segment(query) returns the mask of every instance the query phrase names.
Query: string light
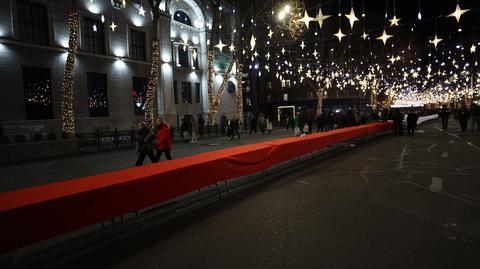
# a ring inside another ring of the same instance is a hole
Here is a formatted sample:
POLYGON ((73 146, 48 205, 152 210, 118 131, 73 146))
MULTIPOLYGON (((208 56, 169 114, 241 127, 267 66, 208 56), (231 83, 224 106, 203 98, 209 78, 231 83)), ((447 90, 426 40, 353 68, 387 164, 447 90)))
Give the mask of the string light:
POLYGON ((157 87, 158 80, 158 76, 160 57, 160 44, 158 40, 154 40, 152 43, 152 59, 151 70, 147 89, 145 107, 145 121, 149 127, 153 127, 155 123, 154 121, 155 111, 155 99, 157 87))
POLYGON ((239 62, 237 62, 237 81, 236 102, 236 116, 239 122, 243 122, 243 65, 239 62))

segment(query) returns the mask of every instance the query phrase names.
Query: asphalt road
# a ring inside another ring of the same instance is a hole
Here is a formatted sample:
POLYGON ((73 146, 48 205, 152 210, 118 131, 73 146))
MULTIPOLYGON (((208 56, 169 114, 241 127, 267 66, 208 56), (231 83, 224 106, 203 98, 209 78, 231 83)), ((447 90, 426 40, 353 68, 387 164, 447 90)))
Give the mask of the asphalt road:
POLYGON ((187 214, 130 239, 120 241, 115 245, 61 266, 68 268, 298 268, 480 268, 480 133, 458 133, 455 122, 453 133, 443 134, 438 128, 440 124, 436 122, 419 127, 419 133, 414 136, 389 136, 353 149, 347 153, 320 161, 314 161, 308 166, 187 214))

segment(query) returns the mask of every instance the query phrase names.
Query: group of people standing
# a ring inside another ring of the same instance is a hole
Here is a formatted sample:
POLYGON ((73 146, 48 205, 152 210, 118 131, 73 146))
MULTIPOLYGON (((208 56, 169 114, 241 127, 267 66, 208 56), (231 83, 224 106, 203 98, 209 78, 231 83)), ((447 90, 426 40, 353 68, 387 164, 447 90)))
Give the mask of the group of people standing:
MULTIPOLYGON (((480 131, 480 106, 475 103, 472 103, 469 110, 464 103, 459 109, 453 111, 453 112, 459 122, 461 129, 464 133, 468 128, 468 122, 471 118, 471 131, 480 131)), ((441 109, 438 114, 441 120, 442 124, 442 128, 444 132, 448 132, 448 125, 449 117, 452 112, 446 105, 443 105, 441 109)))
POLYGON ((162 154, 165 154, 165 158, 168 160, 172 160, 171 152, 172 148, 172 137, 170 127, 168 124, 166 124, 163 118, 156 118, 156 124, 154 128, 149 128, 144 121, 139 123, 138 124, 137 151, 138 157, 135 165, 140 166, 142 165, 146 156, 148 156, 153 164, 160 160, 162 154))
POLYGON ((273 129, 273 124, 272 120, 270 116, 266 116, 262 113, 258 114, 256 113, 252 113, 249 117, 249 124, 250 130, 249 134, 251 135, 253 134, 257 134, 257 130, 259 129, 262 134, 266 133, 271 134, 273 129))

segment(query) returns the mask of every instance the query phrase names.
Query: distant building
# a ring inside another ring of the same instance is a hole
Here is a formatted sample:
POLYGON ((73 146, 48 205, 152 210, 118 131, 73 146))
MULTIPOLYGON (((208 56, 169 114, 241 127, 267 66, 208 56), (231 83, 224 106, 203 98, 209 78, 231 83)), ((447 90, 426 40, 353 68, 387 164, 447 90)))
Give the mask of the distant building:
MULTIPOLYGON (((114 0, 75 0, 79 16, 78 54, 75 66, 74 83, 74 107, 77 132, 90 132, 96 130, 129 129, 143 119, 145 95, 150 69, 152 20, 148 1, 128 1, 125 8, 120 8, 124 1, 114 0), (112 28, 112 22, 118 27, 112 28)), ((61 131, 61 89, 68 44, 67 17, 73 1, 57 0, 13 0, 0 2, 0 120, 8 135, 61 131)), ((201 0, 183 0, 177 1, 163 0, 160 6, 161 12, 159 32, 161 60, 157 93, 158 115, 164 116, 170 124, 176 126, 182 117, 203 116, 205 120, 208 107, 207 84, 207 46, 211 28, 211 13, 201 0)), ((234 113, 235 94, 225 92, 218 115, 234 113)), ((216 89, 222 81, 225 65, 216 61, 216 89)), ((231 82, 236 85, 235 77, 232 73, 231 82)), ((227 5, 222 12, 229 12, 227 5)))

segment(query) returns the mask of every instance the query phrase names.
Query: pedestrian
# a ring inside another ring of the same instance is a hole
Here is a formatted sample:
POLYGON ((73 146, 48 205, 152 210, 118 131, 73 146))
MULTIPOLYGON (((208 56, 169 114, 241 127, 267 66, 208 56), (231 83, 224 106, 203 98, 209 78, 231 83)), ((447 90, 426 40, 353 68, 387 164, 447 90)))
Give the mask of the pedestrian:
POLYGON ((288 132, 290 125, 290 116, 287 114, 285 118, 286 129, 288 132))
POLYGON ((446 105, 443 105, 439 113, 439 116, 441 120, 442 124, 442 129, 445 134, 448 130, 448 120, 450 113, 446 105))
POLYGON ((240 138, 239 130, 240 126, 240 120, 239 122, 238 118, 234 117, 232 121, 232 131, 233 129, 232 139, 233 139, 235 135, 236 135, 239 140, 240 138))
POLYGON ((394 133, 397 134, 402 135, 403 133, 403 116, 399 109, 397 108, 395 108, 391 110, 389 118, 392 120, 393 120, 394 126, 394 133))
POLYGON ((257 133, 257 124, 258 118, 255 112, 250 116, 250 135, 254 132, 256 135, 257 133))
POLYGON ((266 119, 264 115, 262 114, 264 113, 260 114, 260 117, 258 122, 259 128, 262 134, 265 134, 266 126, 266 119))
POLYGON ((477 131, 480 131, 480 107, 476 103, 472 103, 471 108, 471 116, 472 118, 471 129, 472 133, 474 130, 475 124, 476 126, 477 131))
POLYGON ((305 135, 309 133, 309 127, 307 122, 305 122, 303 128, 303 134, 305 135))
POLYGON ((266 122, 266 129, 269 135, 271 135, 273 127, 273 125, 272 121, 270 117, 267 117, 266 122))
POLYGON ((332 111, 329 110, 327 113, 326 118, 326 131, 334 130, 335 128, 335 119, 333 114, 332 111))
POLYGON ((153 141, 155 140, 155 136, 151 130, 147 127, 145 122, 139 122, 138 125, 137 148, 137 152, 138 156, 135 166, 139 166, 143 165, 144 160, 147 155, 150 159, 152 163, 153 163, 157 162, 155 156, 153 152, 153 141))
POLYGON ((200 136, 201 137, 203 136, 204 132, 205 120, 204 122, 203 116, 199 116, 198 123, 198 133, 200 136))
POLYGON ((294 123, 294 135, 297 136, 301 135, 300 124, 300 114, 301 113, 297 112, 296 116, 293 121, 294 123))
POLYGON ((160 159, 163 152, 164 153, 167 160, 172 160, 171 154, 172 146, 172 140, 171 135, 170 126, 165 123, 163 118, 157 118, 156 135, 156 146, 155 144, 156 152, 156 159, 157 163, 160 159))
POLYGON ((233 139, 233 122, 232 120, 228 120, 227 123, 227 135, 228 139, 233 139))
POLYGON ((184 143, 188 143, 190 139, 189 134, 188 126, 186 118, 185 117, 182 119, 181 128, 182 138, 184 142, 184 143))
POLYGON ((408 135, 409 135, 413 136, 415 129, 417 125, 418 118, 419 118, 417 113, 414 113, 416 112, 412 110, 408 115, 407 118, 407 131, 408 135))
POLYGON ((366 124, 369 116, 369 113, 367 111, 363 110, 360 115, 360 124, 362 125, 366 124))
POLYGON ((191 120, 192 136, 191 143, 197 143, 197 137, 198 127, 198 123, 196 119, 194 118, 196 117, 192 117, 191 120))
POLYGON ((470 116, 470 114, 468 110, 464 104, 463 104, 461 108, 457 111, 457 118, 458 120, 462 131, 464 132, 467 130, 468 126, 468 120, 470 116))
POLYGON ((325 125, 325 114, 323 111, 319 113, 316 118, 317 132, 317 133, 321 131, 322 132, 324 131, 325 125))

